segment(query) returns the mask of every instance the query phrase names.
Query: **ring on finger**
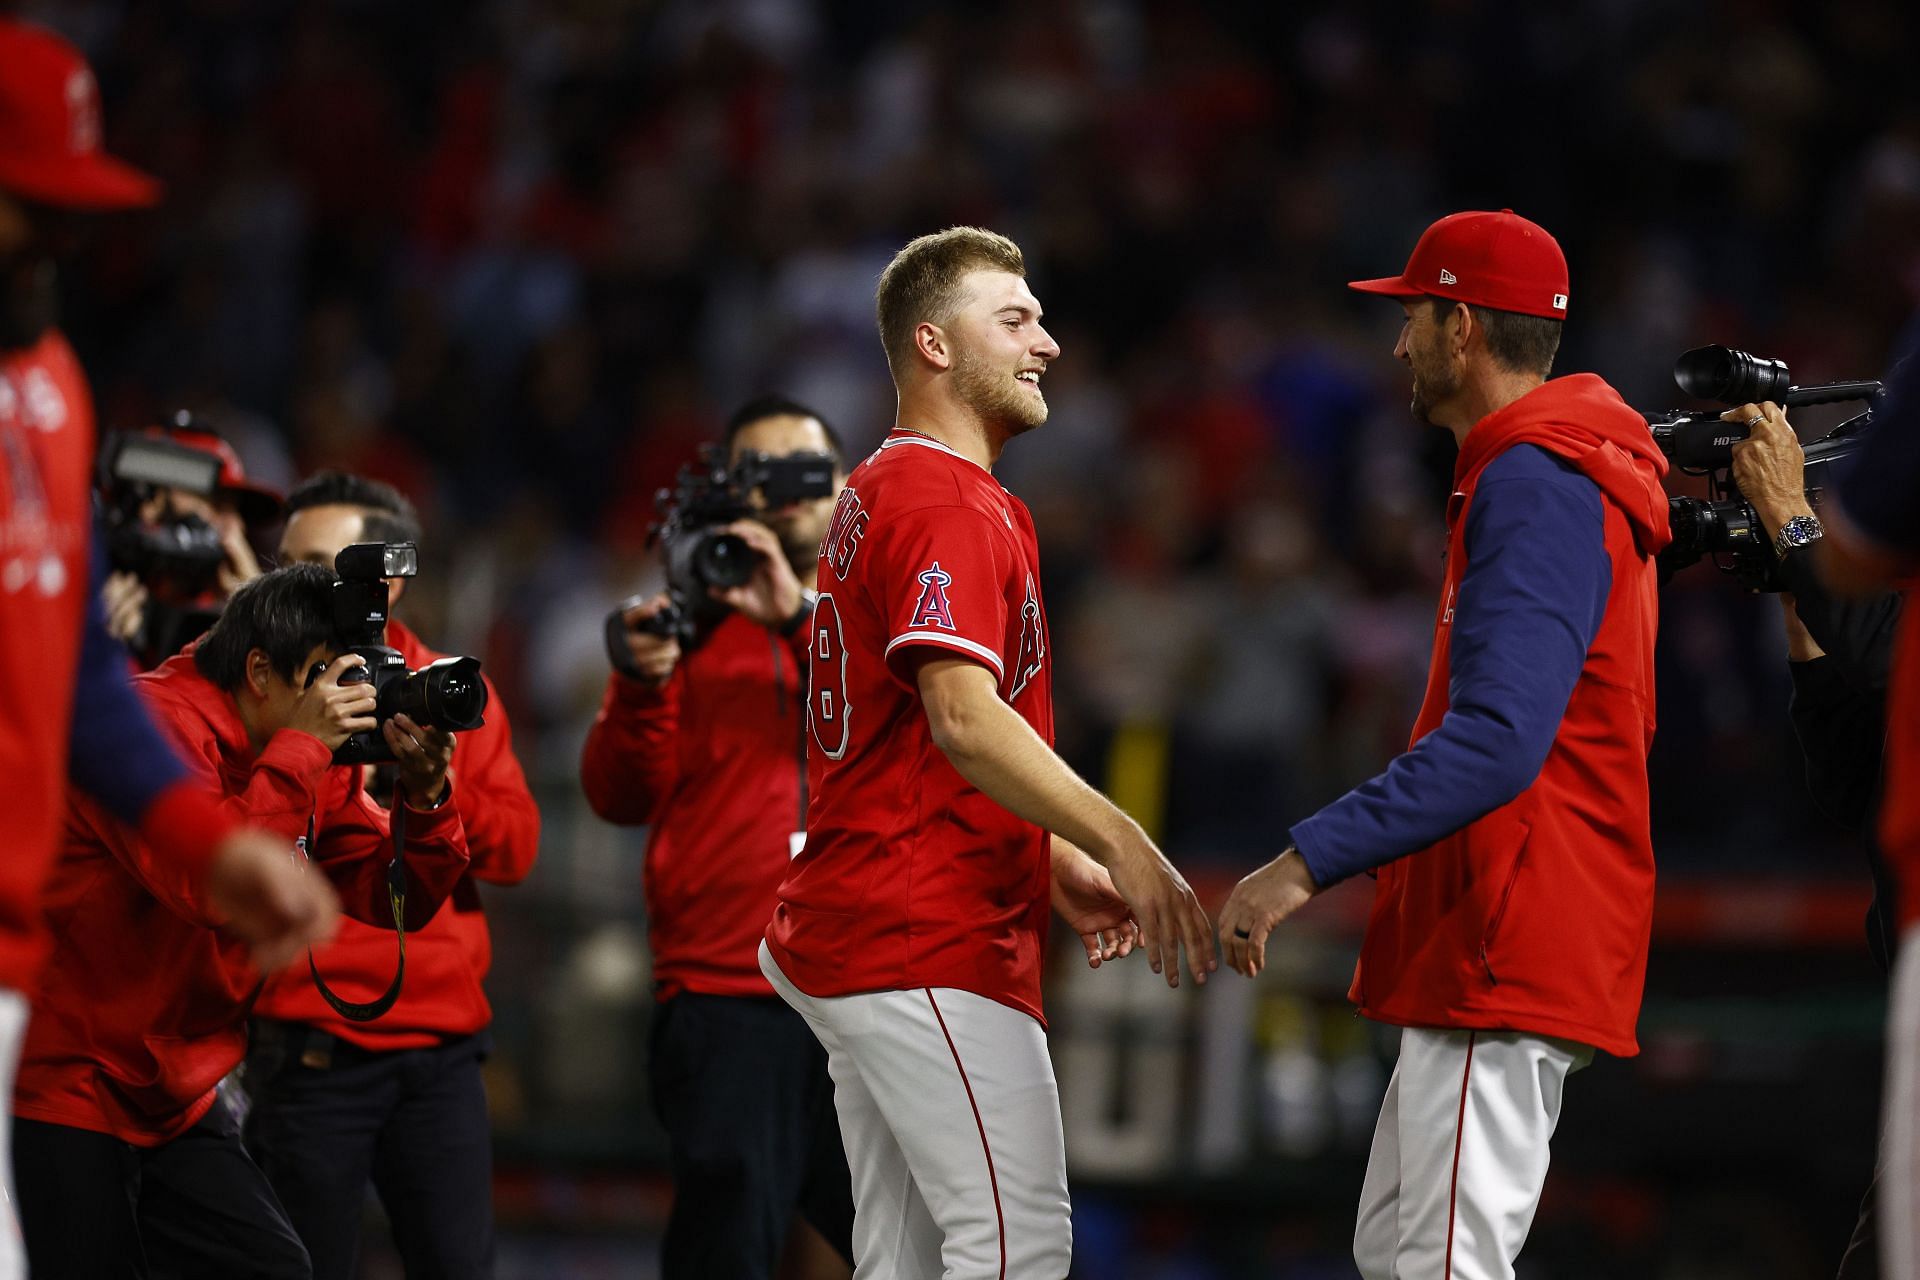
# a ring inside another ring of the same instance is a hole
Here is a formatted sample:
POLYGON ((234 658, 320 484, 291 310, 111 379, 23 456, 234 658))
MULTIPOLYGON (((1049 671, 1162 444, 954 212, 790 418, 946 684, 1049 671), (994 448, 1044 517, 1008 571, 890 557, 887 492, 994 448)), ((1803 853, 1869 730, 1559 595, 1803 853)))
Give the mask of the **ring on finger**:
POLYGON ((1745 424, 1749 430, 1766 421, 1766 415, 1762 412, 1747 420, 1745 424))
POLYGON ((1245 940, 1250 939, 1250 931, 1236 926, 1233 931, 1235 937, 1245 940))

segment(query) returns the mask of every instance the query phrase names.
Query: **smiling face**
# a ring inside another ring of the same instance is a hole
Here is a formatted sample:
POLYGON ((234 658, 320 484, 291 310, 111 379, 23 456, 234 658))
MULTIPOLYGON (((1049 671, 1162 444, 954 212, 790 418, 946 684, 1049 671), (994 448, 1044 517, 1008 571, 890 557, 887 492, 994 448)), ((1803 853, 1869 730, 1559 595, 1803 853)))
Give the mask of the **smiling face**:
POLYGON ((962 303, 943 327, 952 346, 952 369, 956 398, 988 425, 1011 437, 1045 423, 1049 410, 1039 383, 1049 364, 1061 351, 1041 323, 1042 309, 1022 276, 1003 271, 980 269, 962 277, 962 303))

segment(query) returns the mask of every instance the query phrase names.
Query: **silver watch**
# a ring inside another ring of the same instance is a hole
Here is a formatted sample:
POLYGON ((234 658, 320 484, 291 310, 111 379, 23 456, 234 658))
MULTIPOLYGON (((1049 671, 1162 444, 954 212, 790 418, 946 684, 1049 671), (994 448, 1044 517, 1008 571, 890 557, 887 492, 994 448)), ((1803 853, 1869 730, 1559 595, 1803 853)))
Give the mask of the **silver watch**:
POLYGON ((1781 526, 1773 542, 1773 549, 1777 558, 1784 558, 1790 551, 1808 546, 1823 537, 1824 529, 1818 518, 1811 515, 1796 515, 1785 521, 1781 526))

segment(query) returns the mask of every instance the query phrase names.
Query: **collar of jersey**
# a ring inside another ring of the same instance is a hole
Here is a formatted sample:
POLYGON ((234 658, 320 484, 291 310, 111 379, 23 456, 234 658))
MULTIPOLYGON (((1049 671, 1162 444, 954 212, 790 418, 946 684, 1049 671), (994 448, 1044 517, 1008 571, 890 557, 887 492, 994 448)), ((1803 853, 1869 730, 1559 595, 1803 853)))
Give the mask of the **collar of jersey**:
POLYGON ((992 473, 956 450, 928 434, 910 429, 896 427, 880 444, 882 450, 900 444, 911 444, 929 447, 948 454, 982 471, 992 480, 992 473))

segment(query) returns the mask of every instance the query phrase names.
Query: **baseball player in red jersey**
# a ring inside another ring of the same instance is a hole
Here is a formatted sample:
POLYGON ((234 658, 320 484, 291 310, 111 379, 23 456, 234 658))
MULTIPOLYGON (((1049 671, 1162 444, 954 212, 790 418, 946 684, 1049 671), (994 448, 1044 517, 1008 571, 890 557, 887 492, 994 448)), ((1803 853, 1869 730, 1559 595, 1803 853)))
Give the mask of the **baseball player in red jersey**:
POLYGON ((1046 421, 1039 380, 1060 350, 1045 330, 1017 245, 991 232, 961 227, 912 241, 880 277, 877 320, 899 395, 898 428, 848 480, 820 552, 818 602, 810 627, 808 838, 784 883, 760 959, 765 974, 826 1047, 854 1187, 856 1277, 992 1276, 1039 1280, 1066 1276, 1071 1260, 1071 1220, 1058 1096, 1044 1040, 1040 975, 1050 903, 1081 936, 1093 967, 1144 946, 1153 969, 1177 987, 1181 948, 1197 982, 1215 967, 1207 919, 1186 882, 1133 821, 1080 779, 1052 752, 1051 665, 1034 528, 1027 510, 989 472, 1007 440, 1046 421))

